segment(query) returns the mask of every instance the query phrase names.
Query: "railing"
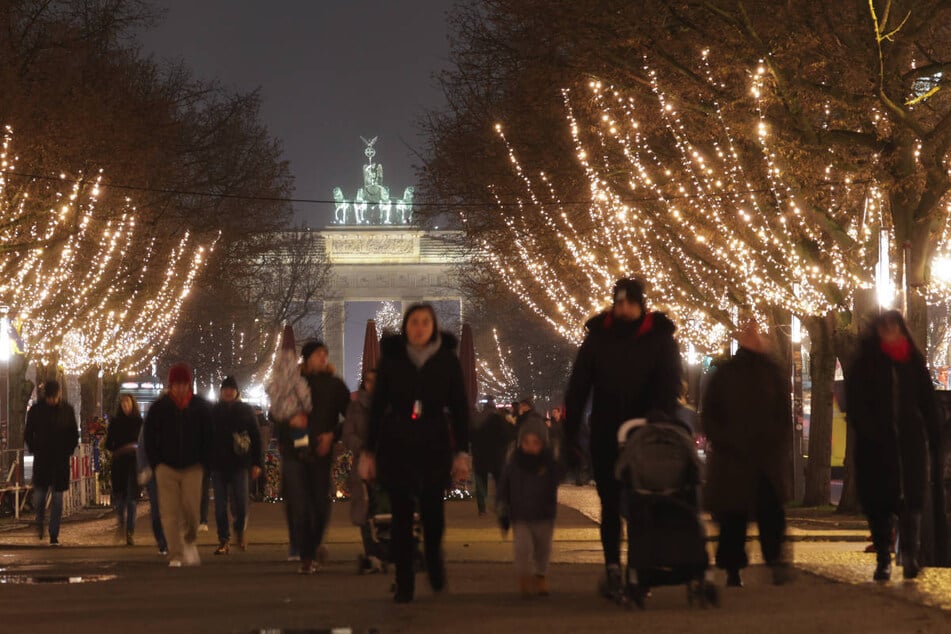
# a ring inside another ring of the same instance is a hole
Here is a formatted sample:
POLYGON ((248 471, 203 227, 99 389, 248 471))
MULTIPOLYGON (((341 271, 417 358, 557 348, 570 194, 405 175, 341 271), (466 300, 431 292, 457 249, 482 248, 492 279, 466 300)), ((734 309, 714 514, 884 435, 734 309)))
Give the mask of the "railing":
MULTIPOLYGON (((31 510, 32 494, 32 457, 22 449, 0 451, 0 515, 14 517, 17 521, 25 511, 31 510)), ((98 504, 97 474, 95 470, 93 444, 81 444, 70 458, 70 480, 68 489, 63 493, 63 516, 92 504, 98 504)))
POLYGON ((25 507, 29 504, 29 495, 32 487, 25 485, 24 470, 24 453, 22 449, 0 451, 0 516, 12 516, 18 520, 25 507))

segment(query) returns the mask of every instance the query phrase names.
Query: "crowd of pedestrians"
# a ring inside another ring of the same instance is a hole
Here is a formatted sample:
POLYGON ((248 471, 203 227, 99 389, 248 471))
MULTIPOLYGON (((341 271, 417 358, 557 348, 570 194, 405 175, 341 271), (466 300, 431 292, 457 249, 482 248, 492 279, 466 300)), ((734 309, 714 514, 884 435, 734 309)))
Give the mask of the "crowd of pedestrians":
MULTIPOLYGON (((707 436, 702 504, 720 528, 714 564, 726 572, 727 586, 742 587, 748 522, 756 521, 763 557, 778 585, 792 580, 784 507, 791 497, 792 423, 789 379, 777 362, 769 340, 752 320, 737 334, 738 352, 717 364, 702 396, 700 414, 685 404, 683 365, 672 319, 648 308, 641 282, 623 278, 614 285, 612 307, 589 321, 566 388, 564 409, 554 406, 546 417, 526 398, 501 409, 490 399, 479 414, 471 412, 454 335, 440 330, 435 309, 420 303, 406 310, 400 333, 383 337, 378 367, 365 369, 354 397, 329 363, 327 346, 318 340, 304 343, 297 368, 290 368, 280 407, 272 407, 288 530, 289 558, 300 561, 299 573, 314 574, 323 562, 325 533, 331 510, 333 446, 340 440, 355 458, 349 481, 351 521, 361 529, 367 570, 378 570, 384 557, 396 564, 395 601, 403 603, 414 600, 416 565, 422 564, 433 592, 442 592, 448 584, 442 547, 445 493, 453 482, 473 478, 478 515, 490 512, 490 484, 495 486, 494 509, 503 533, 511 531, 518 587, 525 596, 549 594, 548 569, 556 517, 558 487, 568 478, 583 482, 591 471, 601 507, 600 537, 605 568, 599 591, 615 599, 636 583, 639 574, 632 545, 626 567, 621 560, 622 521, 629 520, 629 539, 635 540, 631 501, 635 492, 620 474, 619 457, 641 426, 658 423, 707 436), (389 511, 388 544, 382 551, 375 518, 383 507, 389 511)), ((199 565, 197 535, 206 519, 208 481, 213 489, 219 556, 248 548, 249 483, 261 477, 264 450, 255 412, 241 400, 237 380, 226 377, 215 405, 193 393, 193 377, 187 364, 175 364, 169 371, 166 392, 142 416, 132 395, 121 394, 104 443, 112 455, 112 489, 119 538, 133 546, 139 489, 147 488, 156 545, 172 567, 199 565)), ((933 470, 942 464, 939 414, 929 373, 899 313, 886 311, 870 326, 846 374, 848 423, 855 430, 858 491, 878 555, 875 580, 889 580, 896 518, 905 579, 918 576, 922 509, 933 470)), ((38 534, 43 538, 48 497, 50 544, 57 544, 69 458, 78 443, 74 412, 55 381, 49 381, 27 417, 25 440, 33 455, 38 534)))

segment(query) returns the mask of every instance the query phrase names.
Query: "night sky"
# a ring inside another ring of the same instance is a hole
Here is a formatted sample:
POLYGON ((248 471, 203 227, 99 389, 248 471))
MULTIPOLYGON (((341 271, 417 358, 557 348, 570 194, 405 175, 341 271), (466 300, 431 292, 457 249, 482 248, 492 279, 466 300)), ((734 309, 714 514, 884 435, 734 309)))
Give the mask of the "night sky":
MULTIPOLYGON (((295 198, 330 200, 333 187, 340 186, 349 199, 362 184, 363 146, 360 137, 378 136, 376 160, 384 165, 384 183, 395 193, 415 184, 414 167, 420 163, 413 150, 423 150, 423 141, 416 132, 415 120, 423 110, 441 107, 444 101, 431 76, 448 65, 446 13, 454 0, 153 0, 155 6, 169 9, 159 26, 139 37, 144 50, 160 59, 183 60, 201 79, 218 79, 223 85, 244 91, 260 87, 263 99, 262 116, 273 135, 281 139, 296 182, 295 198)), ((315 227, 326 225, 333 214, 331 205, 296 204, 297 219, 315 227)))

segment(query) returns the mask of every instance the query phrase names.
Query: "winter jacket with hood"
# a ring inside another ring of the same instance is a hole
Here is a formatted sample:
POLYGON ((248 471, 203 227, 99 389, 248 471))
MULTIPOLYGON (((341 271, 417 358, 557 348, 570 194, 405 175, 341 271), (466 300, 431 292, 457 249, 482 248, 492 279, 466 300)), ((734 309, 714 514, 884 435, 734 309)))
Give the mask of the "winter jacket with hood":
MULTIPOLYGON (((924 359, 919 351, 912 346, 907 361, 895 361, 883 352, 880 338, 874 332, 863 337, 858 353, 846 375, 846 417, 856 436, 855 454, 856 478, 860 502, 867 514, 896 513, 903 507, 910 512, 920 512, 924 505, 925 491, 929 481, 928 465, 940 465, 941 425, 935 393, 924 359)), ((942 475, 936 474, 938 482, 942 475)))
POLYGON ((66 491, 69 486, 69 459, 78 445, 79 436, 74 409, 69 403, 62 401, 57 405, 50 407, 43 398, 29 409, 24 433, 24 442, 34 457, 33 474, 33 487, 52 487, 57 491, 66 491))
POLYGON ((499 483, 497 496, 498 514, 503 524, 507 521, 514 523, 523 522, 554 521, 557 509, 557 491, 564 474, 562 466, 555 460, 547 439, 547 428, 543 421, 532 419, 527 421, 519 430, 519 441, 526 434, 534 434, 542 440, 544 447, 540 455, 530 455, 523 452, 517 444, 503 471, 499 483))
POLYGON ((789 379, 768 355, 740 348, 735 356, 715 370, 706 387, 702 411, 702 426, 710 444, 707 461, 706 485, 703 496, 705 507, 712 512, 745 512, 754 511, 759 477, 767 477, 780 503, 788 501, 791 495, 792 455, 792 424, 789 379))
POLYGON ((160 464, 176 469, 183 469, 197 465, 207 468, 210 456, 212 428, 210 402, 197 395, 192 395, 183 409, 179 408, 169 393, 162 395, 149 409, 144 424, 144 437, 149 463, 153 470, 160 464))
POLYGON ((234 471, 242 469, 249 469, 252 465, 263 469, 263 461, 260 431, 257 422, 257 417, 251 406, 241 401, 237 400, 230 403, 220 401, 213 406, 211 411, 212 429, 212 441, 210 461, 210 469, 217 471, 234 471), (246 433, 251 443, 246 454, 240 455, 235 451, 235 434, 246 433))
POLYGON ((407 341, 403 335, 386 336, 381 342, 381 357, 372 401, 367 449, 376 455, 378 475, 383 485, 417 491, 423 484, 448 483, 454 452, 469 451, 468 427, 469 411, 461 366, 456 354, 457 340, 453 335, 443 332, 439 344, 419 367, 409 353, 407 341))
POLYGON ((586 325, 587 334, 578 353, 566 391, 565 434, 566 448, 565 457, 570 464, 580 459, 581 449, 580 433, 584 411, 590 395, 591 401, 590 427, 591 431, 590 448, 597 479, 613 477, 614 462, 618 453, 617 431, 621 423, 632 418, 642 418, 654 409, 673 414, 681 388, 682 364, 678 346, 673 336, 676 327, 664 313, 648 312, 636 321, 619 320, 608 310, 589 320, 586 325))

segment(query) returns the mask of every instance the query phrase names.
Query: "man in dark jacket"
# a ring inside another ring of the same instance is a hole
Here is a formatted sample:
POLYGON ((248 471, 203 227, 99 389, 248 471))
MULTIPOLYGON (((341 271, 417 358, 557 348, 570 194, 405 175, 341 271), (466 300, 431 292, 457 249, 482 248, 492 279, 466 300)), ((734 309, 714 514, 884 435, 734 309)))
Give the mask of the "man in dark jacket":
POLYGON ((614 469, 618 454, 617 431, 623 421, 645 417, 652 409, 670 413, 674 411, 681 388, 682 365, 677 343, 673 336, 676 327, 663 313, 646 311, 643 287, 639 281, 625 278, 617 281, 613 290, 613 308, 592 318, 586 325, 587 334, 577 356, 566 393, 565 460, 569 467, 577 467, 582 460, 580 432, 586 403, 591 396, 590 437, 591 463, 602 508, 601 538, 606 567, 606 580, 601 589, 606 596, 616 596, 622 584, 620 561, 621 509, 621 485, 615 478, 614 469))
POLYGON ((789 500, 792 469, 792 425, 789 380, 769 355, 768 341, 759 334, 755 322, 751 322, 740 336, 737 355, 717 368, 709 381, 704 395, 702 425, 710 445, 708 451, 707 482, 703 498, 706 506, 720 526, 716 564, 727 571, 727 586, 742 586, 740 571, 748 562, 745 547, 747 524, 752 516, 756 518, 763 558, 772 569, 774 582, 780 584, 789 580, 789 567, 783 552, 786 525, 783 504, 789 500))
POLYGON ((302 349, 303 370, 311 392, 312 411, 307 415, 299 414, 283 426, 280 435, 284 460, 285 492, 290 500, 296 536, 299 541, 302 574, 313 574, 316 570, 317 551, 322 542, 324 533, 330 514, 332 447, 334 440, 340 436, 340 421, 345 415, 350 399, 349 391, 344 382, 334 375, 334 369, 328 362, 328 349, 322 342, 312 341, 305 344, 302 349), (307 429, 309 438, 308 447, 294 449, 289 428, 307 429))
POLYGON ((488 479, 491 474, 497 488, 499 483, 506 456, 516 437, 515 427, 509 423, 496 407, 494 402, 489 402, 482 413, 480 424, 472 431, 471 438, 474 477, 476 488, 476 499, 479 516, 486 514, 486 499, 488 492, 488 479))
POLYGON ((144 425, 146 452, 157 483, 161 519, 170 557, 169 566, 174 567, 201 565, 196 544, 199 521, 202 477, 209 460, 211 443, 211 406, 207 401, 192 392, 192 374, 188 364, 180 363, 172 366, 169 372, 168 389, 149 409, 144 425))
POLYGON ((34 457, 33 482, 38 538, 42 540, 44 536, 44 520, 47 498, 51 496, 49 529, 50 545, 57 545, 63 507, 61 494, 69 488, 69 459, 78 445, 79 436, 75 413, 71 405, 61 399, 60 383, 51 380, 45 383, 42 398, 29 409, 24 434, 24 442, 34 457))
POLYGON ((263 463, 260 433, 255 413, 251 406, 239 400, 239 389, 235 378, 228 375, 221 384, 218 403, 212 408, 212 441, 210 467, 214 491, 215 513, 219 545, 214 554, 221 555, 230 553, 230 534, 228 522, 228 502, 231 500, 235 534, 239 548, 243 551, 247 549, 246 531, 249 490, 249 477, 254 480, 261 474, 263 463))

